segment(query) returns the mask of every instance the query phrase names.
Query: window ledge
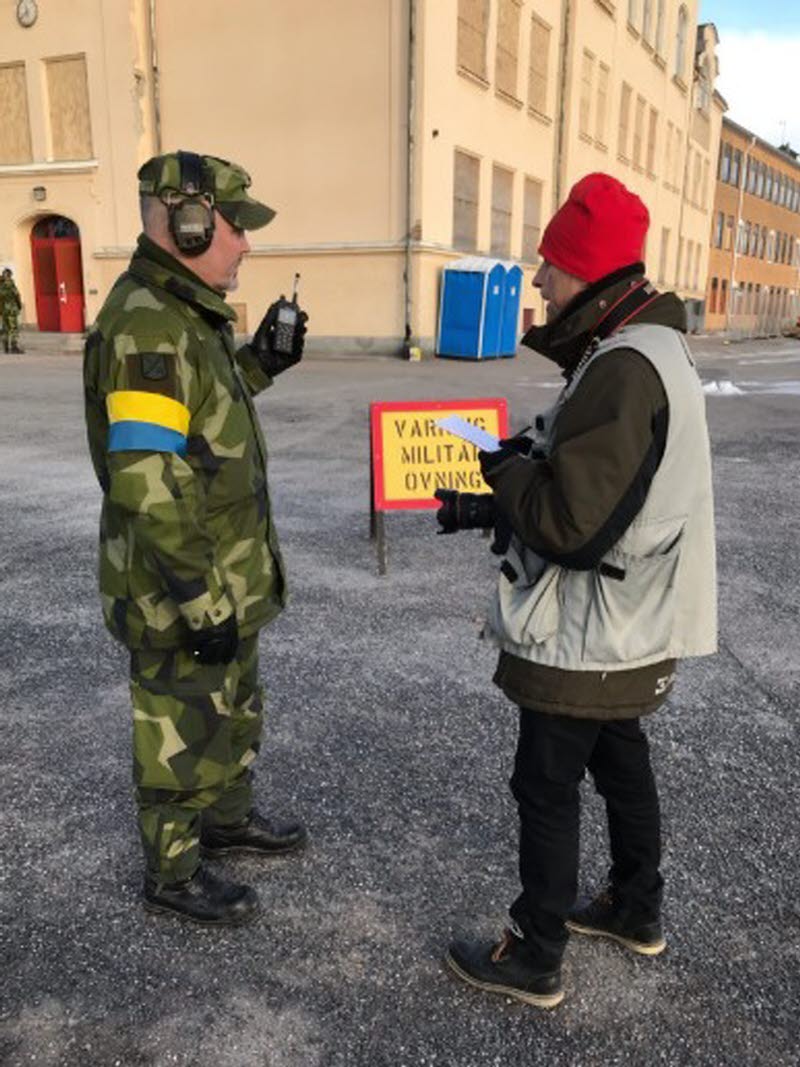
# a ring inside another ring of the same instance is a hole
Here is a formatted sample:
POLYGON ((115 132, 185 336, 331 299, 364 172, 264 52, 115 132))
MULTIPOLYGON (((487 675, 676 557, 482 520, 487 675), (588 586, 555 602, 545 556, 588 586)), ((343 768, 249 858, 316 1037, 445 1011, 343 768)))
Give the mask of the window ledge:
POLYGON ((613 0, 596 0, 596 3, 608 14, 613 18, 616 12, 616 6, 613 0))
POLYGON ((652 55, 654 55, 654 47, 652 43, 643 37, 641 41, 643 47, 646 51, 652 55))
POLYGON ((552 126, 552 118, 549 116, 533 107, 529 106, 527 110, 528 111, 528 115, 535 119, 539 122, 547 126, 552 126))
POLYGON ((635 39, 639 39, 640 35, 639 31, 634 24, 629 21, 627 24, 627 29, 630 35, 635 39))
POLYGON ((646 174, 648 178, 649 179, 654 181, 657 177, 655 173, 651 170, 647 168, 646 174))
POLYGON ((593 142, 596 149, 604 153, 608 153, 608 148, 605 143, 597 139, 593 142))
POLYGON ((457 69, 457 73, 466 80, 476 85, 485 90, 489 90, 490 84, 483 76, 464 67, 460 66, 457 69))
POLYGON ((678 89, 685 95, 688 90, 686 83, 682 77, 682 76, 677 73, 673 75, 672 80, 678 89))
POLYGON ((511 106, 519 110, 523 108, 524 102, 515 96, 510 94, 499 88, 495 88, 495 96, 511 106))
POLYGON ((623 153, 618 153, 617 157, 620 162, 626 165, 630 165, 630 161, 623 153))
POLYGON ((665 57, 655 51, 652 58, 654 62, 662 71, 666 69, 666 61, 665 57))
POLYGON ((590 135, 583 132, 579 132, 578 136, 581 141, 590 145, 593 145, 593 140, 590 135))
POLYGON ((86 173, 98 169, 99 163, 97 159, 90 159, 86 160, 44 161, 16 164, 0 164, 0 175, 15 176, 32 176, 62 173, 86 173))

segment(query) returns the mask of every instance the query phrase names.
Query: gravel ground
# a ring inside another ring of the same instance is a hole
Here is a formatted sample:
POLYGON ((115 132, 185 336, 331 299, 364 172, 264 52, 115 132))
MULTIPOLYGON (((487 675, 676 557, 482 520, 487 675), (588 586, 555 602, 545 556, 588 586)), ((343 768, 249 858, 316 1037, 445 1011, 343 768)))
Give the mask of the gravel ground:
MULTIPOLYGON (((541 1061, 551 1067, 790 1065, 798 1062, 800 971, 798 765, 800 466, 797 441, 800 343, 780 340, 727 346, 701 339, 695 343, 709 396, 718 513, 721 643, 718 656, 685 664, 671 702, 649 725, 664 807, 667 953, 655 960, 633 958, 613 945, 573 938, 565 959, 566 1000, 547 1014, 468 989, 443 970, 440 957, 454 932, 499 933, 515 889, 515 814, 507 787, 514 747, 515 711, 490 683, 494 656, 476 637, 493 574, 485 541, 475 534, 436 538, 431 512, 388 515, 389 574, 379 578, 368 534, 368 402, 381 399, 500 395, 510 398, 514 427, 553 398, 557 378, 532 355, 497 363, 404 362, 377 358, 308 359, 257 401, 270 440, 272 493, 294 593, 290 608, 262 637, 263 669, 269 698, 268 727, 256 787, 263 809, 302 815, 313 841, 303 856, 267 862, 229 857, 220 868, 257 886, 264 914, 252 927, 212 932, 144 913, 139 904, 141 868, 131 800, 126 658, 103 631, 94 587, 98 498, 83 439, 79 358, 0 356, 0 775, 2 979, 0 990, 0 1061, 7 1066, 198 1067, 479 1067, 541 1061)), ((602 808, 589 785, 585 786, 581 889, 600 885, 608 859, 602 808)))

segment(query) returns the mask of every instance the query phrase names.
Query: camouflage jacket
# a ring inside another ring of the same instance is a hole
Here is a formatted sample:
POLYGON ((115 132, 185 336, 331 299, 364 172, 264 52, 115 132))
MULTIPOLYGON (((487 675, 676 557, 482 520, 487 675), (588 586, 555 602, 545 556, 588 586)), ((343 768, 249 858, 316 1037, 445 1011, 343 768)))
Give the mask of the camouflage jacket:
POLYGON ((21 309, 21 298, 18 289, 13 279, 9 279, 4 280, 0 280, 0 313, 11 311, 17 311, 21 309))
POLYGON ((231 322, 236 316, 225 300, 143 235, 127 271, 116 281, 87 339, 84 360, 85 411, 91 459, 104 495, 101 517, 99 579, 104 618, 113 635, 130 648, 169 648, 185 644, 190 631, 222 622, 235 610, 242 637, 253 633, 276 616, 285 602, 285 576, 268 498, 266 444, 250 397, 272 383, 247 345, 235 350, 231 322))

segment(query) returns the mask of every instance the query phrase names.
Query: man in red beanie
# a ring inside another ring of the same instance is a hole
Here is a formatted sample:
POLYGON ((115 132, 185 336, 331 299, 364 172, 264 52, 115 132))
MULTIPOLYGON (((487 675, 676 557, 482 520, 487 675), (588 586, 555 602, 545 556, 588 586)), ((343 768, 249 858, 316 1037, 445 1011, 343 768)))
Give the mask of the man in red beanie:
POLYGON ((543 260, 534 281, 547 304, 547 325, 530 329, 521 342, 560 365, 566 383, 554 406, 534 419, 534 428, 479 456, 491 495, 443 494, 438 517, 444 532, 496 524, 495 553, 502 555, 498 588, 487 619, 487 634, 501 651, 494 681, 520 709, 518 746, 511 784, 520 816, 519 872, 523 889, 510 908, 511 924, 497 944, 464 939, 451 944, 446 962, 458 976, 478 987, 548 1008, 563 999, 560 965, 569 931, 610 938, 637 954, 655 956, 664 950, 659 801, 640 718, 657 710, 672 689, 678 659, 712 653, 716 647, 715 553, 709 443, 702 389, 684 338, 686 312, 674 293, 659 294, 645 278, 642 251, 650 216, 641 200, 612 176, 592 173, 577 183, 546 229, 539 250, 543 260), (587 769, 606 804, 612 862, 605 890, 577 908, 579 785, 587 769))

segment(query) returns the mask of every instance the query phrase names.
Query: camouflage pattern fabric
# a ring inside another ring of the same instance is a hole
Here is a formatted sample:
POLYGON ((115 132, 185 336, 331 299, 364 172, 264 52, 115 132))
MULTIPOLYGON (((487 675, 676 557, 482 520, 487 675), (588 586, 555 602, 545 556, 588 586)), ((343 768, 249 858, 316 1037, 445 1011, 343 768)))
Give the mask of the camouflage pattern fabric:
POLYGON ((16 285, 11 277, 6 274, 0 280, 0 331, 3 337, 5 351, 9 351, 9 347, 18 346, 19 338, 19 313, 21 309, 21 298, 16 285))
POLYGON ((130 265, 112 289, 87 340, 84 359, 85 412, 91 457, 103 494, 100 531, 100 590, 105 621, 113 635, 131 650, 131 691, 134 713, 134 774, 140 827, 148 869, 162 882, 183 881, 197 869, 200 817, 226 824, 242 820, 251 808, 250 765, 259 746, 262 700, 257 680, 257 631, 278 613, 285 601, 284 569, 271 516, 267 484, 267 447, 250 397, 272 383, 247 345, 236 351, 230 324, 236 315, 219 295, 143 235, 130 265), (236 659, 227 667, 198 665, 189 650, 191 631, 224 621, 235 611, 241 639, 236 659))
POLYGON ((187 632, 222 622, 235 610, 241 636, 251 635, 277 615, 285 601, 285 576, 268 497, 266 444, 250 396, 272 383, 247 345, 235 351, 230 323, 236 315, 220 296, 143 235, 129 268, 113 287, 86 342, 84 365, 85 408, 91 458, 103 492, 100 539, 100 589, 105 621, 112 634, 129 648, 173 648, 186 644, 187 632))
POLYGON ((230 665, 208 666, 198 665, 189 651, 136 650, 131 656, 131 696, 133 707, 134 781, 141 835, 148 871, 161 882, 172 883, 190 878, 199 864, 199 838, 201 822, 229 825, 244 820, 252 808, 251 765, 259 749, 263 715, 263 695, 258 683, 257 635, 241 642, 235 659, 230 665))

